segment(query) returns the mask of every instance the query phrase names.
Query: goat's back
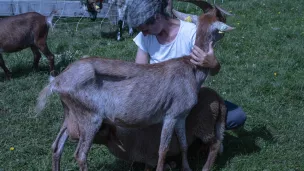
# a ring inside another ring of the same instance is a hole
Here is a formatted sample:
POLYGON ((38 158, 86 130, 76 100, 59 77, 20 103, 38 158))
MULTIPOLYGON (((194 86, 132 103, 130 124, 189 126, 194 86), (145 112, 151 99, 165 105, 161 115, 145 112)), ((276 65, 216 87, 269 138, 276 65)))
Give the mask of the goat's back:
POLYGON ((85 58, 72 64, 51 83, 55 85, 54 90, 59 93, 66 94, 70 94, 72 98, 77 99, 82 104, 87 105, 83 108, 93 108, 102 115, 101 117, 107 122, 114 123, 123 126, 133 126, 138 127, 150 125, 161 122, 165 115, 173 115, 170 117, 176 117, 175 115, 183 114, 186 115, 196 103, 197 91, 197 85, 195 76, 192 67, 185 63, 183 59, 177 59, 153 65, 142 65, 124 61, 104 59, 95 57, 96 58, 85 58))
POLYGON ((46 36, 48 31, 48 26, 46 21, 46 17, 36 12, 28 12, 30 13, 26 13, 18 15, 7 17, 0 20, 0 49, 1 49, 5 52, 13 52, 21 50, 28 47, 33 44, 34 44, 34 39, 40 37, 46 36))

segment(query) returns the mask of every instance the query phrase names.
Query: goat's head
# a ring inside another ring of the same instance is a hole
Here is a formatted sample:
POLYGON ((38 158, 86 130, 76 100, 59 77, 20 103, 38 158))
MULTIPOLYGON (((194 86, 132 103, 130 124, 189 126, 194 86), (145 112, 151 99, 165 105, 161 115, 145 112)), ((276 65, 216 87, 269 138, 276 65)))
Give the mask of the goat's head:
POLYGON ((90 15, 91 20, 94 20, 92 21, 96 20, 97 16, 97 15, 100 11, 102 8, 102 1, 104 0, 86 0, 85 5, 87 10, 90 15))
POLYGON ((229 15, 233 15, 217 6, 213 6, 205 1, 199 0, 180 0, 186 2, 190 2, 200 7, 204 12, 203 14, 199 16, 188 14, 182 13, 175 10, 173 10, 173 14, 178 18, 182 20, 184 20, 192 22, 197 25, 197 33, 196 40, 195 44, 205 50, 207 49, 210 41, 214 43, 220 40, 224 36, 224 32, 229 31, 235 29, 225 24, 226 20, 224 14, 229 15))

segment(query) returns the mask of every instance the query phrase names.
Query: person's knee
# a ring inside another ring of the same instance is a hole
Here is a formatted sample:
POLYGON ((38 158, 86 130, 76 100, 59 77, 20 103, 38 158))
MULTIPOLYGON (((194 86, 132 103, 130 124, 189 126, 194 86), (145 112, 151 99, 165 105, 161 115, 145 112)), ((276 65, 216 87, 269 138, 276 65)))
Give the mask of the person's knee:
POLYGON ((244 125, 247 118, 246 114, 241 107, 235 105, 231 103, 230 106, 226 104, 227 106, 228 111, 227 114, 226 129, 234 129, 240 127, 244 125))
POLYGON ((238 126, 242 126, 244 125, 247 118, 246 114, 241 107, 239 107, 236 109, 235 110, 233 113, 235 114, 232 114, 232 118, 238 126))

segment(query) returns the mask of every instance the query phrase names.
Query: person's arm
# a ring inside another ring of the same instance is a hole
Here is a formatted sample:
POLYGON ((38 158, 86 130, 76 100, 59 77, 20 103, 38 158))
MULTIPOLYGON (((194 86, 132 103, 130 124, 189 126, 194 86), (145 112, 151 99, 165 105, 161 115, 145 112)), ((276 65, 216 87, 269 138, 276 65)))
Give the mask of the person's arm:
POLYGON ((210 75, 212 76, 216 75, 219 71, 221 67, 219 62, 214 54, 213 48, 212 46, 212 42, 210 42, 209 46, 209 50, 208 52, 204 52, 203 50, 198 47, 194 45, 194 46, 190 55, 192 58, 190 61, 194 64, 200 66, 208 68, 210 68, 210 75))
POLYGON ((135 63, 142 64, 148 64, 149 62, 149 57, 148 53, 144 51, 140 48, 138 46, 138 48, 136 56, 135 63))

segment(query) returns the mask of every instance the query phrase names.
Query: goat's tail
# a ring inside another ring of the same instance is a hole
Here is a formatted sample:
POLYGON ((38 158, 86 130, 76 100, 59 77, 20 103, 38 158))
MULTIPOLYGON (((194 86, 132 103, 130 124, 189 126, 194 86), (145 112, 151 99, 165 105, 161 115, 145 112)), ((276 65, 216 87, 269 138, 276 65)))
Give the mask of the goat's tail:
POLYGON ((53 27, 53 25, 52 21, 54 17, 54 16, 57 12, 57 10, 53 10, 50 14, 50 15, 46 17, 46 22, 48 26, 49 27, 53 27))
POLYGON ((53 86, 52 82, 46 86, 39 94, 38 99, 37 97, 37 102, 36 106, 35 111, 37 115, 41 113, 41 111, 45 108, 47 101, 48 97, 53 93, 53 86))

